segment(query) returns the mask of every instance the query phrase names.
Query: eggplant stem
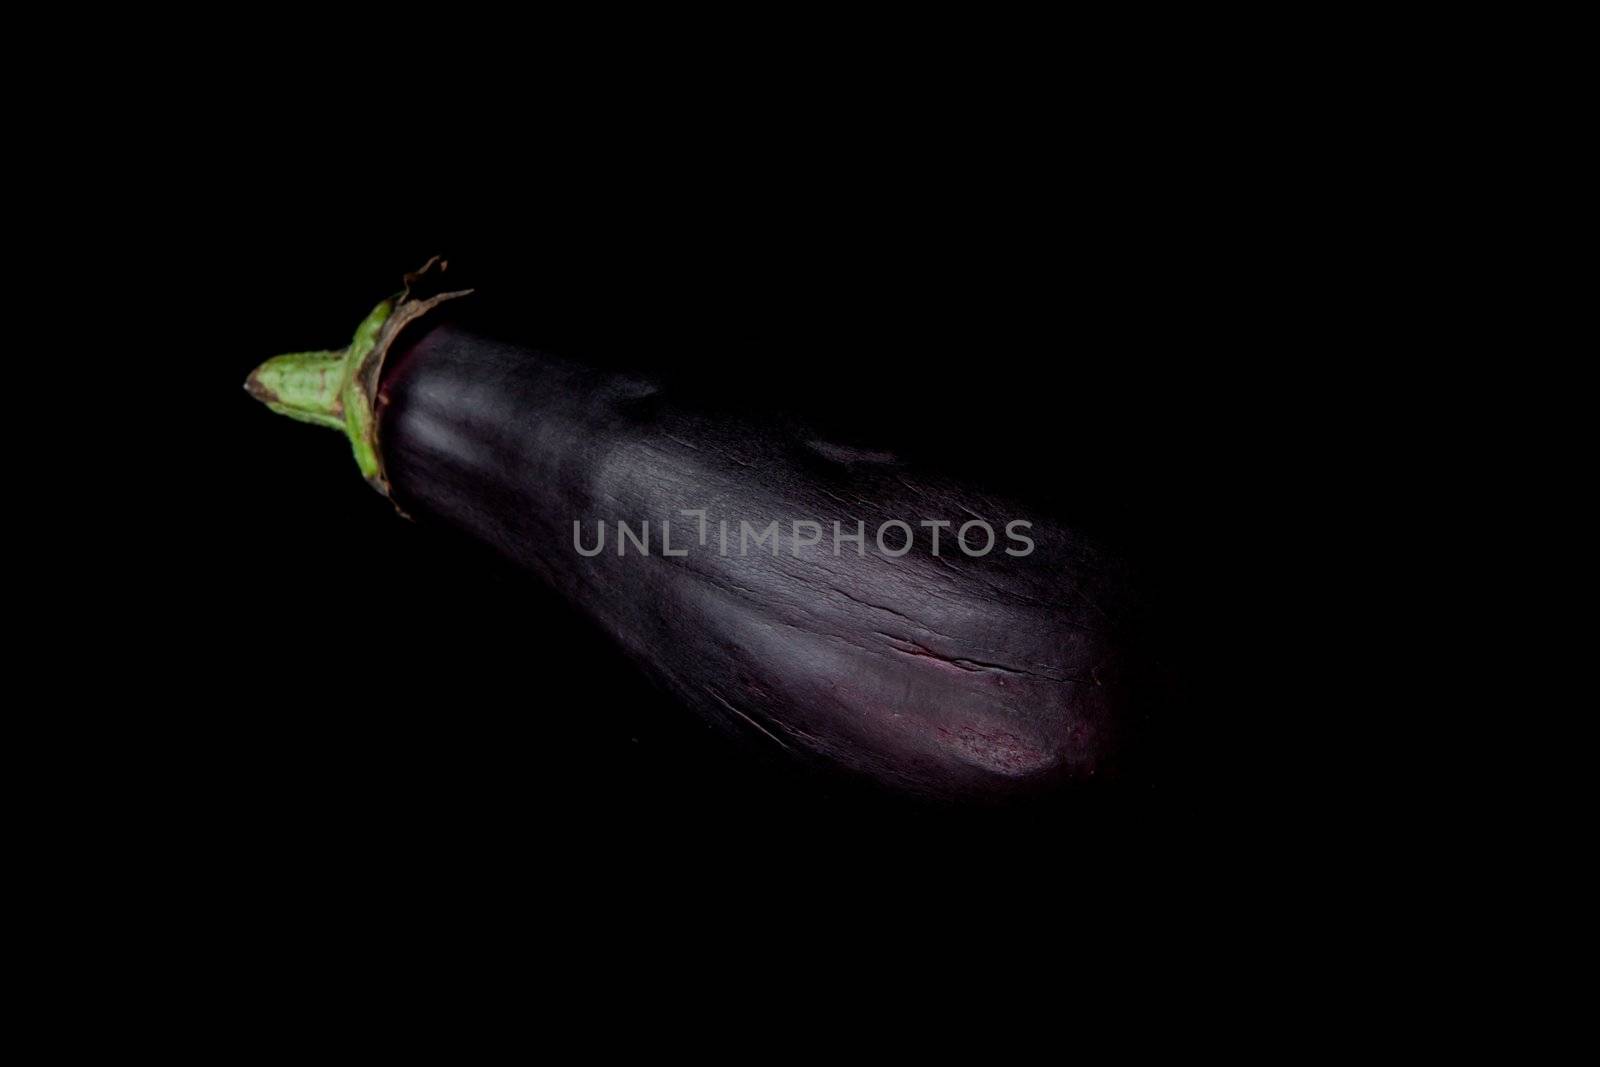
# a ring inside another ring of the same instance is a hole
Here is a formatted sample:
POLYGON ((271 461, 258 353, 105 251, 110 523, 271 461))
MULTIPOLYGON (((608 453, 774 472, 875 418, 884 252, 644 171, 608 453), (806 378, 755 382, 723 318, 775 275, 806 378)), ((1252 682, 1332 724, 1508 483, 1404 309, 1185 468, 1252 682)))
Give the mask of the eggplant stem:
POLYGON ((341 430, 345 428, 340 390, 342 384, 346 350, 334 350, 284 354, 269 359, 254 370, 246 380, 245 389, 275 413, 302 421, 341 430))
POLYGON ((468 294, 471 290, 440 293, 423 299, 412 288, 436 267, 442 272, 445 266, 436 256, 418 273, 406 276, 406 291, 377 304, 357 328, 349 345, 345 349, 288 353, 267 359, 248 376, 244 388, 272 411, 300 421, 344 431, 363 475, 379 492, 389 495, 377 439, 376 401, 383 361, 400 330, 438 304, 468 294))
POLYGON ((301 421, 345 431, 363 475, 370 481, 381 475, 373 433, 372 399, 363 395, 362 366, 376 348, 383 326, 393 313, 397 297, 380 302, 359 325, 351 342, 345 349, 289 353, 272 357, 257 367, 247 378, 244 388, 272 411, 301 421))

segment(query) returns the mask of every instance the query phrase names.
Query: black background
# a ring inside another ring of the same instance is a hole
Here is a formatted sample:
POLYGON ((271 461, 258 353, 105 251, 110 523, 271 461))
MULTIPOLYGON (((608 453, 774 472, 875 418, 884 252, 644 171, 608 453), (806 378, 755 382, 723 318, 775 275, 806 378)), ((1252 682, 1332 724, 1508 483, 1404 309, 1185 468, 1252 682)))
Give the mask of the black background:
POLYGON ((1281 286, 1278 262, 1235 225, 1236 190, 1219 188, 1179 140, 1151 154, 1144 134, 1098 140, 1094 151, 1069 153, 1024 120, 970 139, 879 142, 869 131, 805 150, 779 142, 581 141, 438 132, 419 143, 334 160, 332 144, 307 144, 293 157, 237 145, 187 176, 153 254, 188 308, 176 348, 191 413, 164 466, 180 520, 164 526, 165 554, 186 592, 183 639, 212 679, 212 703, 172 718, 169 739, 184 754, 174 804, 203 800, 207 832, 241 843, 287 877, 411 852, 467 865, 609 870, 666 854, 737 864, 750 851, 802 847, 813 872, 836 870, 902 842, 948 850, 953 863, 982 849, 1041 857, 1101 840, 1130 855, 1160 849, 1199 796, 1229 774, 1190 746, 1237 698, 1209 669, 1247 646, 1233 602, 1242 563, 1271 531, 1243 520, 1242 502, 1262 489, 1247 473, 1265 294, 1281 286), (1052 509, 1131 562, 1179 698, 1156 726, 1159 755, 1137 781, 1029 805, 973 810, 901 800, 849 782, 804 776, 711 733, 647 682, 576 615, 532 581, 458 537, 404 521, 363 484, 340 436, 270 415, 240 388, 247 371, 275 352, 342 345, 368 308, 435 253, 467 284, 520 301, 527 337, 555 351, 645 366, 691 391, 771 402, 880 435, 886 445, 1052 509))

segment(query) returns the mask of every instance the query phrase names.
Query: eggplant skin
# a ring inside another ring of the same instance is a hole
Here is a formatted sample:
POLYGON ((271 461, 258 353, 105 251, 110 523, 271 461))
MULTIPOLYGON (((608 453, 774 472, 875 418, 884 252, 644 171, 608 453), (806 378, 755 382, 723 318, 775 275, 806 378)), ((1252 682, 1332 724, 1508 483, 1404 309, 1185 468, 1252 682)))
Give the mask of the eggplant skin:
POLYGON ((456 316, 442 316, 402 337, 388 359, 379 394, 379 440, 393 498, 409 515, 457 527, 543 579, 578 606, 666 687, 712 722, 808 760, 845 767, 897 789, 948 797, 1002 796, 1075 782, 1127 778, 1138 679, 1124 624, 1129 599, 1117 565, 1071 531, 1023 507, 903 464, 891 454, 818 438, 797 422, 716 412, 678 401, 657 380, 585 365, 482 334, 456 316), (936 557, 921 526, 912 552, 895 559, 877 552, 872 531, 891 518, 949 520, 936 557), (779 544, 717 552, 719 522, 760 528, 780 519, 779 544), (997 530, 996 550, 978 559, 954 546, 955 528, 977 515, 997 530), (635 531, 650 523, 650 554, 616 551, 617 522, 635 531), (1030 520, 1031 555, 1007 556, 1006 522, 1030 520), (795 545, 790 520, 816 520, 826 532, 818 545, 795 545), (608 529, 605 550, 589 557, 574 550, 574 521, 592 550, 599 522, 608 529), (834 555, 832 522, 848 534, 866 523, 866 555, 849 541, 834 555), (710 544, 699 546, 698 521, 682 510, 704 509, 710 544), (661 553, 661 521, 670 521, 672 545, 686 556, 661 553))

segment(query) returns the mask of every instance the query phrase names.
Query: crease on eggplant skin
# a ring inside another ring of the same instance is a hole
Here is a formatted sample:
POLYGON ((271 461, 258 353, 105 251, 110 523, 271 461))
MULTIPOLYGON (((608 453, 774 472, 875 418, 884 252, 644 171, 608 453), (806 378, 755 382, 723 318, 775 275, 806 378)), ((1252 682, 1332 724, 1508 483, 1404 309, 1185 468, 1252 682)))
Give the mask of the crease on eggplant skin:
POLYGON ((597 370, 472 335, 443 318, 414 336, 384 377, 386 459, 398 505, 462 528, 537 574, 585 610, 668 688, 708 718, 774 747, 838 763, 914 792, 977 795, 1094 776, 1114 766, 1127 695, 1119 613, 1124 597, 1110 562, 1070 532, 1009 502, 995 500, 901 464, 815 446, 801 427, 750 422, 676 406, 656 382, 597 370), (929 555, 924 527, 911 554, 893 559, 875 554, 872 533, 888 517, 964 520, 985 517, 1001 537, 1009 518, 1034 519, 1032 556, 968 558, 956 547, 954 526, 941 531, 941 557, 929 555), (582 557, 572 547, 573 522, 651 524, 652 554, 617 556, 614 539, 598 557, 582 557), (761 527, 780 519, 778 554, 763 546, 737 556, 739 520, 761 527), (821 522, 824 540, 795 552, 787 519, 821 522), (867 555, 848 542, 832 555, 832 522, 849 532, 866 523, 867 555), (660 555, 660 520, 671 520, 674 546, 690 548, 685 558, 660 555), (705 507, 710 543, 697 545, 697 521, 678 512, 705 507), (730 523, 730 556, 716 554, 719 520, 730 523))

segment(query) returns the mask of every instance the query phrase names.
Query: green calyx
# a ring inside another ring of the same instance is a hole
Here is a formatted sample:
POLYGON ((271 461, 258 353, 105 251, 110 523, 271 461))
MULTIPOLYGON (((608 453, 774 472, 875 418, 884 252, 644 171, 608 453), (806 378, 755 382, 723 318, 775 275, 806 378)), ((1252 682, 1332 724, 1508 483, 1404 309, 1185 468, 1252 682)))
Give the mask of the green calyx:
POLYGON ((362 387, 360 372, 364 362, 374 353, 383 325, 391 318, 397 301, 393 298, 381 302, 363 319, 349 346, 342 350, 290 353, 270 358, 255 369, 246 380, 245 389, 274 412, 298 420, 345 431, 363 475, 371 482, 380 477, 381 471, 376 448, 373 403, 362 387))
POLYGON ((436 258, 415 274, 407 275, 405 292, 379 303, 359 325, 350 344, 342 350, 297 352, 276 356, 259 365, 245 381, 246 390, 276 414, 346 432, 362 475, 381 492, 388 496, 388 484, 383 471, 378 439, 377 403, 382 364, 393 342, 404 327, 441 302, 468 294, 470 290, 442 293, 422 300, 415 297, 411 289, 438 263, 441 272, 445 265, 436 258))

